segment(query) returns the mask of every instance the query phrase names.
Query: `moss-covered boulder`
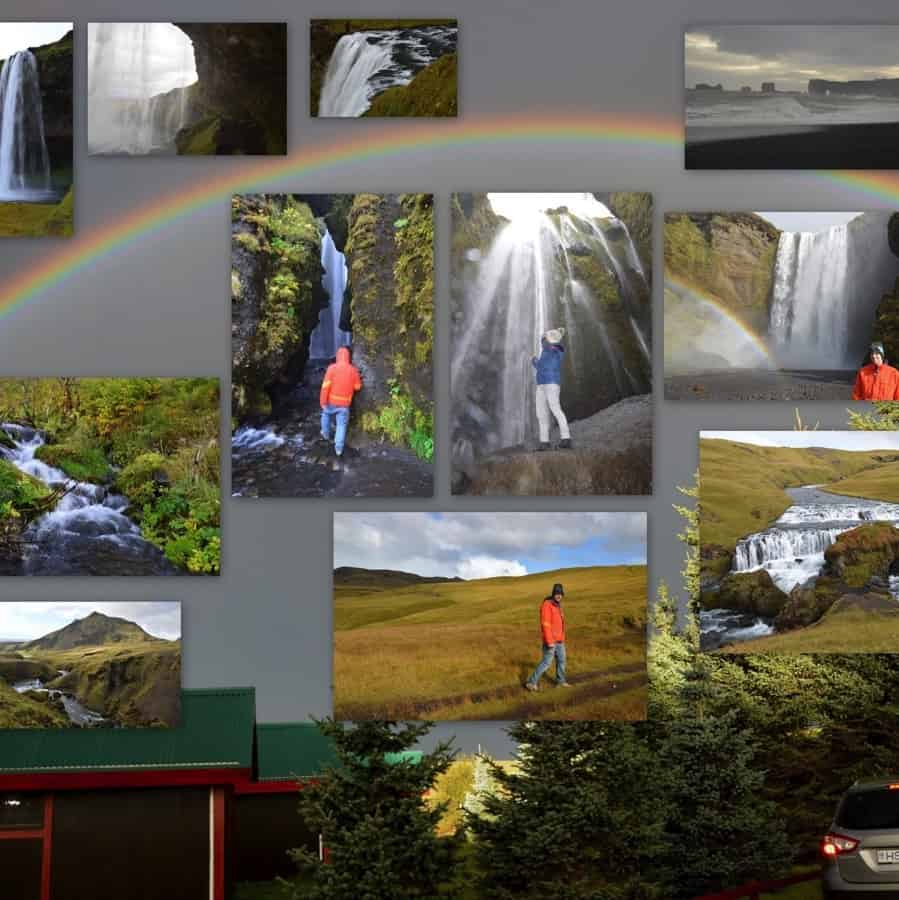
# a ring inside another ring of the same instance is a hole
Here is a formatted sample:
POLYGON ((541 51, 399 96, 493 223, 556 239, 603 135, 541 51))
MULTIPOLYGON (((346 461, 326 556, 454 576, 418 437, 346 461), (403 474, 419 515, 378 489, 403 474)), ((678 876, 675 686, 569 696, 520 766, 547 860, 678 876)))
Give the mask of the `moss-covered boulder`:
POLYGON ((853 588, 863 587, 874 577, 885 577, 889 575, 892 566, 899 557, 899 530, 887 522, 872 522, 842 533, 832 545, 826 549, 823 574, 839 579, 846 585, 853 588))
POLYGON ((38 447, 34 456, 48 465, 61 470, 70 478, 80 481, 101 484, 109 483, 112 476, 112 468, 102 451, 95 447, 88 447, 69 444, 54 444, 48 443, 38 447))
POLYGON ((232 308, 232 407, 234 416, 269 412, 280 396, 300 381, 307 357, 309 337, 328 298, 322 286, 321 235, 316 219, 308 205, 289 195, 245 195, 232 198, 232 251, 231 286, 232 308))
POLYGON ((452 117, 457 115, 457 53, 446 53, 416 74, 408 84, 391 87, 376 96, 363 117, 452 117))
POLYGON ((733 573, 721 582, 718 592, 705 595, 708 604, 715 607, 751 613, 768 618, 772 618, 778 615, 788 601, 788 596, 775 585, 767 571, 760 570, 753 572, 733 573))

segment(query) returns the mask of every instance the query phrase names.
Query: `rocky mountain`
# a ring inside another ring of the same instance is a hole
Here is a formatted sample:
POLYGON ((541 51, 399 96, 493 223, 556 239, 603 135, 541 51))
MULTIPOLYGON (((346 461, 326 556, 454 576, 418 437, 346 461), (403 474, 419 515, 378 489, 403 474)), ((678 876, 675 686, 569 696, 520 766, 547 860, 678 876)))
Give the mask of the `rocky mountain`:
POLYGON ((117 643, 156 642, 162 640, 149 634, 137 624, 126 619, 108 616, 98 612, 93 612, 86 617, 73 622, 40 638, 20 645, 21 649, 31 651, 59 651, 90 646, 100 646, 117 643))

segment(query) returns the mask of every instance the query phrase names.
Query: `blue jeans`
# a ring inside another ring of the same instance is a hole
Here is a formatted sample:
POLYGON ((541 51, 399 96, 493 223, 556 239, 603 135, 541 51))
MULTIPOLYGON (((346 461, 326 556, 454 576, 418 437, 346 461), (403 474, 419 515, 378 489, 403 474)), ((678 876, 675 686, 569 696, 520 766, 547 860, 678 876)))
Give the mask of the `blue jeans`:
POLYGON ((331 417, 336 415, 335 451, 339 456, 343 450, 349 421, 350 407, 328 405, 322 408, 321 419, 321 434, 326 440, 330 440, 331 424, 331 417))
POLYGON ((564 642, 556 642, 553 646, 543 645, 543 656, 536 668, 528 680, 529 683, 536 684, 542 676, 549 668, 554 657, 556 661, 556 683, 562 683, 566 681, 566 654, 564 642))

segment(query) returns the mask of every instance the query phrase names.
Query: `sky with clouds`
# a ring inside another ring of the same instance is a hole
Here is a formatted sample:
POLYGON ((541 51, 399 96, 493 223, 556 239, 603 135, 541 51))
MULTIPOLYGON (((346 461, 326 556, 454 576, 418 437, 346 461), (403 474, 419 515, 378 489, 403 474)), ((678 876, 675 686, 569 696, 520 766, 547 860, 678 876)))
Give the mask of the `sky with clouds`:
POLYGON ((30 48, 34 48, 55 42, 73 28, 72 23, 30 23, 4 22, 0 25, 0 59, 6 60, 12 53, 30 48))
POLYGON ((720 83, 728 90, 738 90, 745 84, 759 91, 762 81, 774 81, 778 90, 806 91, 809 80, 815 78, 838 81, 884 78, 899 78, 899 59, 896 49, 899 44, 899 25, 843 25, 831 26, 797 25, 743 26, 725 25, 690 28, 685 35, 685 84, 692 88, 697 82, 720 83))
POLYGON ((105 602, 0 602, 0 640, 33 640, 61 628, 94 612, 135 622, 151 635, 171 640, 179 638, 181 633, 180 602, 105 602))
POLYGON ((721 439, 763 446, 782 447, 815 447, 854 451, 886 450, 899 451, 899 432, 814 431, 750 431, 735 430, 731 431, 702 431, 700 435, 702 439, 721 439))
POLYGON ((348 566, 405 571, 425 576, 458 577, 466 579, 531 574, 568 567, 646 563, 646 517, 644 513, 370 513, 335 513, 334 518, 334 567, 348 566))

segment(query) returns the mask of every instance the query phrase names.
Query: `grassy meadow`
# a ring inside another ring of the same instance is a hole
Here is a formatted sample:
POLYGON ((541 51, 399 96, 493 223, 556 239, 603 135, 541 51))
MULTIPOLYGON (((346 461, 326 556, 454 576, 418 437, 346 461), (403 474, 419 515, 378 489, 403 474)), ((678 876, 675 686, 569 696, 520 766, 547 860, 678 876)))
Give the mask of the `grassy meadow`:
POLYGON ((645 644, 647 569, 643 566, 573 568, 527 576, 410 584, 400 588, 395 580, 374 572, 368 582, 357 576, 345 583, 335 575, 334 715, 338 719, 431 719, 435 720, 600 719, 639 720, 646 716, 645 644), (573 687, 559 690, 552 685, 552 670, 543 678, 539 694, 528 693, 521 686, 540 659, 539 605, 555 581, 565 584, 567 675, 573 687))

